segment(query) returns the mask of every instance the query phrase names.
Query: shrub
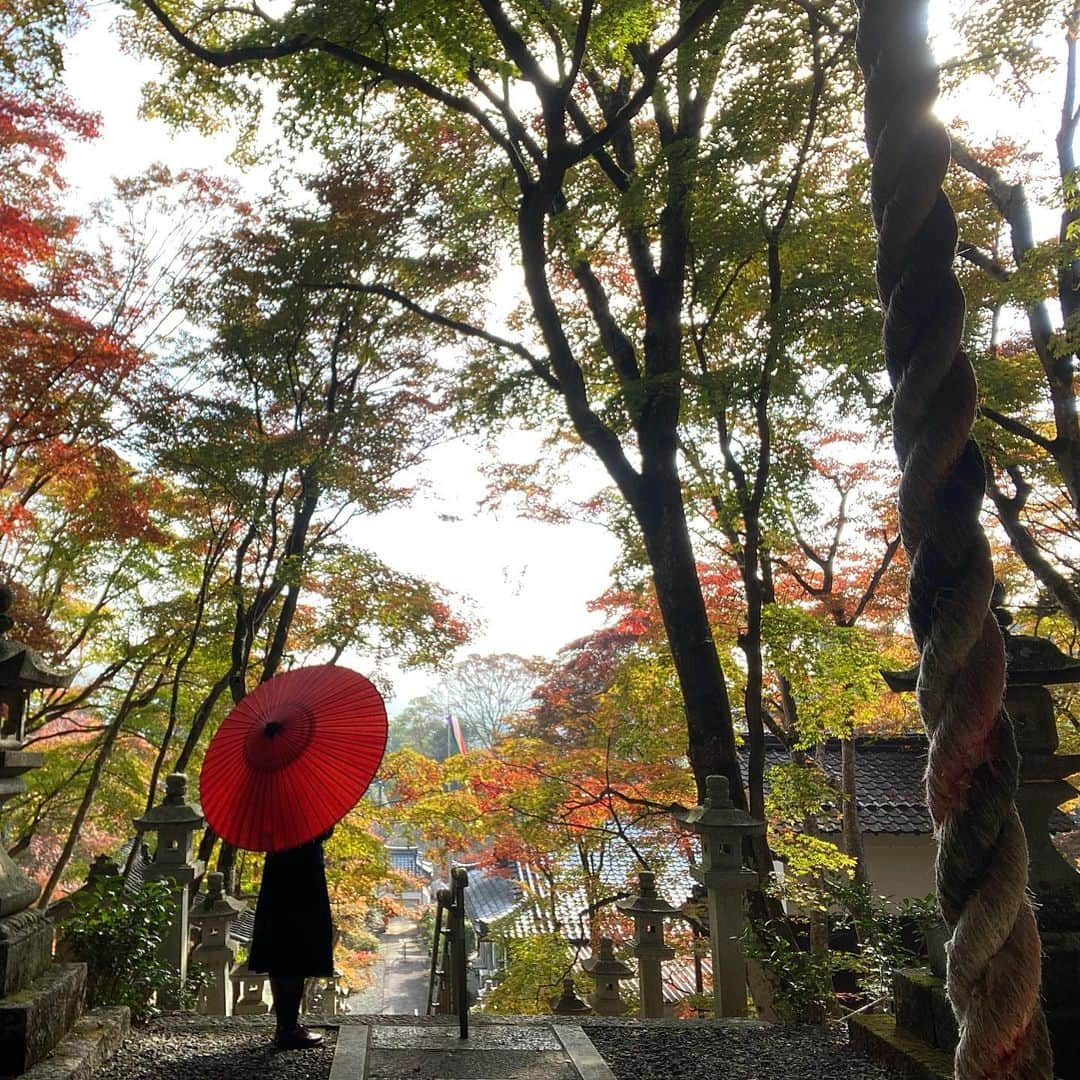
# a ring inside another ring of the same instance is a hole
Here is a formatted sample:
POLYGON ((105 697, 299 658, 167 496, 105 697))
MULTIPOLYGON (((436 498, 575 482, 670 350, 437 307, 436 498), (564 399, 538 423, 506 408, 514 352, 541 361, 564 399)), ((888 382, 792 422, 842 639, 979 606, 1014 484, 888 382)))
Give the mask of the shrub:
MULTIPOLYGON (((570 949, 562 936, 554 934, 542 934, 522 939, 515 938, 505 942, 508 952, 508 963, 503 979, 485 999, 483 1005, 484 1012, 508 1014, 543 1014, 551 1011, 550 999, 559 994, 564 976, 573 974, 570 949)), ((579 995, 585 989, 579 985, 579 995)))
POLYGON ((379 951, 380 943, 378 938, 372 933, 365 931, 358 931, 350 935, 348 943, 357 953, 376 953, 379 951))
POLYGON ((823 1022, 833 1003, 832 962, 828 953, 822 956, 801 948, 780 920, 768 920, 746 930, 742 940, 746 956, 759 962, 767 975, 773 991, 775 1005, 783 1020, 823 1022))
MULTIPOLYGON (((167 881, 147 882, 138 890, 128 888, 120 875, 99 878, 91 887, 74 895, 72 912, 62 925, 64 941, 74 958, 87 964, 87 999, 90 1007, 101 1005, 129 1005, 135 1020, 146 1020, 160 1012, 157 1002, 162 994, 178 997, 179 975, 162 957, 159 951, 174 918, 172 887, 167 881)), ((196 966, 192 971, 180 999, 181 1007, 192 1007, 205 978, 196 966)))

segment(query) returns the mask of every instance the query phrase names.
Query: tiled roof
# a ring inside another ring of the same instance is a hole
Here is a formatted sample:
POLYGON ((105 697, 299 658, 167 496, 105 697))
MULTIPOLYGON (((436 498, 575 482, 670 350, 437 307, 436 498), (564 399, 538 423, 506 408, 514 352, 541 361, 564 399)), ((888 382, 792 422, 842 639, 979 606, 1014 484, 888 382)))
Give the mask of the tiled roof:
MULTIPOLYGON (((919 834, 933 831, 925 799, 924 778, 927 759, 927 739, 920 733, 879 739, 859 738, 855 739, 856 799, 862 831, 868 833, 919 834)), ((839 790, 841 784, 841 746, 839 740, 830 740, 824 747, 820 760, 829 782, 839 790)), ((779 741, 766 745, 766 767, 790 762, 790 755, 779 741)), ((840 831, 839 807, 835 818, 821 821, 822 832, 840 831)))
MULTIPOLYGON (((856 783, 856 799, 862 832, 875 834, 915 834, 932 832, 931 824, 925 798, 924 780, 928 743, 924 733, 878 738, 861 737, 855 739, 856 783)), ((841 749, 839 740, 830 740, 824 747, 820 758, 825 774, 831 785, 839 789, 841 785, 841 749)), ((768 786, 768 769, 773 766, 790 763, 790 754, 778 740, 766 739, 766 790, 768 786)), ((1051 831, 1067 831, 1077 827, 1067 815, 1055 811, 1050 820, 1051 831)), ((820 820, 822 832, 837 832, 840 828, 838 807, 834 817, 820 820)), ((741 753, 744 780, 746 776, 745 748, 741 753)))
POLYGON ((466 914, 475 923, 482 922, 489 925, 493 922, 504 917, 519 905, 524 894, 519 882, 512 877, 470 868, 468 873, 469 883, 464 895, 466 914))
POLYGON ((419 872, 418 867, 419 853, 416 847, 400 848, 387 845, 390 866, 393 870, 417 876, 419 872))
MULTIPOLYGON (((580 883, 580 867, 576 854, 565 859, 566 879, 556 888, 554 911, 550 904, 550 889, 547 882, 540 880, 535 870, 526 864, 511 863, 505 874, 487 873, 476 868, 469 869, 469 885, 465 893, 466 912, 473 921, 482 921, 513 938, 560 932, 570 941, 588 939, 589 901, 580 883)), ((601 895, 599 899, 609 904, 637 892, 637 875, 641 867, 627 844, 613 833, 604 848, 604 858, 596 869, 601 895)), ((673 841, 658 842, 654 841, 646 848, 659 893, 675 908, 685 900, 693 884, 687 859, 681 848, 673 841)), ((644 839, 635 837, 635 843, 645 847, 644 839)))

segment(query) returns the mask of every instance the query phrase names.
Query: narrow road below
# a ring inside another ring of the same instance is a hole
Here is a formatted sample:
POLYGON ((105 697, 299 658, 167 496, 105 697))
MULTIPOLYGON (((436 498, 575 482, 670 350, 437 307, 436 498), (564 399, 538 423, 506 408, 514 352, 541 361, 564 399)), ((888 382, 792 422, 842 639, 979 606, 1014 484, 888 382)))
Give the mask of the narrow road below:
POLYGON ((372 971, 372 984, 364 990, 350 996, 347 1003, 349 1013, 356 1015, 394 1015, 419 1016, 425 1014, 430 963, 425 944, 418 938, 416 924, 403 916, 390 919, 387 929, 380 939, 379 954, 372 971))

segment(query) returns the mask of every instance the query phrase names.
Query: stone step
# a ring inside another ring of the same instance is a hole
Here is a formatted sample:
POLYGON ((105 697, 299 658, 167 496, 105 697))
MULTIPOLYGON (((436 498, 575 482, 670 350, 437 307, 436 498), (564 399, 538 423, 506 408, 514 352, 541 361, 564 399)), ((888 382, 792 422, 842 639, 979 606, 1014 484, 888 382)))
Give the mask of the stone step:
POLYGON ((897 1076, 907 1080, 953 1080, 953 1058, 951 1054, 928 1044, 898 1025, 895 1017, 883 1014, 856 1014, 847 1020, 850 1045, 875 1060, 887 1063, 897 1076))
POLYGON ((926 969, 902 969, 895 972, 893 984, 896 1021, 901 1027, 927 1044, 952 1054, 958 1041, 958 1031, 956 1021, 945 992, 945 981, 926 969))
POLYGON ((580 1027, 566 1024, 504 1025, 473 1025, 468 1041, 459 1039, 457 1025, 341 1025, 329 1080, 374 1080, 408 1076, 418 1080, 453 1077, 457 1080, 495 1080, 526 1077, 547 1080, 615 1080, 612 1072, 580 1027))
POLYGON ((98 1007, 84 1014, 65 1038, 61 1040, 51 1055, 24 1073, 18 1080, 89 1080, 106 1061, 119 1049, 130 1030, 130 1010, 127 1006, 98 1007))
POLYGON ((0 1078, 19 1075, 46 1058, 69 1031, 83 1012, 86 980, 86 965, 81 963, 54 965, 24 989, 0 999, 0 1070, 0 1078))

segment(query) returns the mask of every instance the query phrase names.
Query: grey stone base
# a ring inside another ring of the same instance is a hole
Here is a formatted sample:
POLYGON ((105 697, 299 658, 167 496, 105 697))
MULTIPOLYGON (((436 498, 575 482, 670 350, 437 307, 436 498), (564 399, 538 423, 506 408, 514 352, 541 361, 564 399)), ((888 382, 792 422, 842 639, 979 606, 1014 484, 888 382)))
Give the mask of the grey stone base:
MULTIPOLYGON (((1055 1075, 1065 1080, 1080 1080, 1080 949, 1080 931, 1054 931, 1042 929, 1041 934, 1043 949, 1043 1001, 1055 1063, 1055 1075)), ((1040 923, 1044 913, 1040 908, 1040 923)), ((1074 910, 1073 918, 1080 919, 1074 910)))
POLYGON ((96 1008, 82 1016, 68 1035, 60 1041, 51 1055, 24 1073, 18 1080, 89 1080, 106 1061, 119 1049, 130 1030, 130 1010, 125 1006, 96 1008))
POLYGON ((26 910, 0 918, 0 998, 27 988, 37 978, 46 971, 51 962, 53 924, 38 910, 26 910))
POLYGON ((847 1020, 850 1045, 874 1060, 886 1063, 903 1080, 953 1080, 953 1055, 929 1045, 897 1025, 895 1017, 882 1014, 859 1014, 847 1020))
POLYGON ((57 964, 35 980, 28 988, 0 999, 0 1069, 4 1070, 0 1077, 17 1076, 47 1057, 70 1030, 82 1013, 85 999, 86 964, 57 964))

